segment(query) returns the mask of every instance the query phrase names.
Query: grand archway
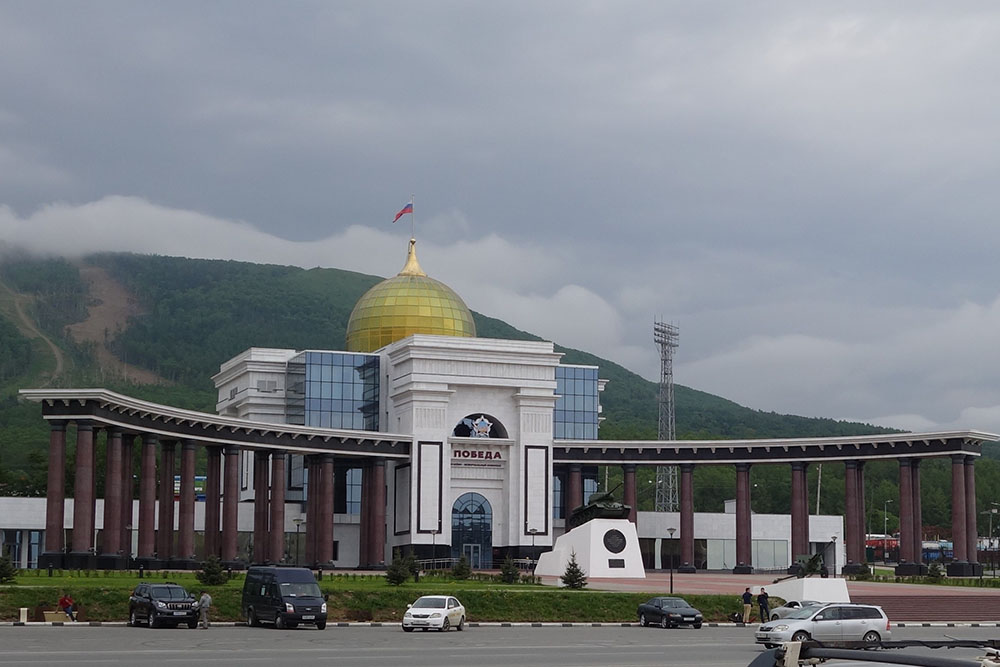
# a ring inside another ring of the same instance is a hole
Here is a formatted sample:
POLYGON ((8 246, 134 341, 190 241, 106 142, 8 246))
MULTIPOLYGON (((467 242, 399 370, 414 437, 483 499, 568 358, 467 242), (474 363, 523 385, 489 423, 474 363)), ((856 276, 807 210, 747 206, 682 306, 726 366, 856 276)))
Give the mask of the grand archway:
POLYGON ((452 507, 452 557, 457 559, 464 555, 472 569, 488 569, 492 567, 492 509, 487 499, 478 493, 471 492, 460 495, 452 507))

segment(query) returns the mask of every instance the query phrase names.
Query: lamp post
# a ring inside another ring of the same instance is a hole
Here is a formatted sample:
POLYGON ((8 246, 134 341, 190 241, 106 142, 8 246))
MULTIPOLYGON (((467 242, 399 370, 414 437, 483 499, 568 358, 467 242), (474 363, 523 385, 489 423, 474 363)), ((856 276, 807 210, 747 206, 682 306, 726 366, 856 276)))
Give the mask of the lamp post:
POLYGON ((888 546, 887 519, 887 505, 892 502, 891 498, 884 501, 884 520, 883 543, 883 562, 885 566, 887 564, 888 546))
POLYGON ((537 532, 537 528, 530 528, 528 531, 531 536, 531 557, 534 561, 535 540, 535 536, 537 532))
POLYGON ((296 526, 296 535, 295 558, 295 562, 296 566, 300 565, 299 554, 299 549, 300 539, 299 535, 300 531, 300 526, 305 523, 305 520, 299 517, 293 519, 293 522, 296 526))
POLYGON ((436 535, 439 531, 436 529, 430 530, 432 537, 432 548, 431 557, 432 561, 431 566, 432 569, 436 569, 436 535))
POLYGON ((991 502, 992 507, 988 510, 982 511, 981 514, 989 514, 989 522, 987 548, 990 553, 990 557, 994 578, 996 574, 995 561, 994 555, 995 551, 992 523, 993 525, 993 515, 998 513, 998 509, 997 507, 1000 503, 991 502))
POLYGON ((671 552, 669 557, 670 577, 670 593, 673 594, 674 593, 673 566, 673 548, 672 542, 674 534, 676 530, 674 527, 669 527, 667 531, 671 541, 671 552))
POLYGON ((833 564, 832 573, 832 577, 836 579, 837 573, 836 563, 837 559, 837 536, 835 535, 831 538, 833 550, 832 566, 833 564))

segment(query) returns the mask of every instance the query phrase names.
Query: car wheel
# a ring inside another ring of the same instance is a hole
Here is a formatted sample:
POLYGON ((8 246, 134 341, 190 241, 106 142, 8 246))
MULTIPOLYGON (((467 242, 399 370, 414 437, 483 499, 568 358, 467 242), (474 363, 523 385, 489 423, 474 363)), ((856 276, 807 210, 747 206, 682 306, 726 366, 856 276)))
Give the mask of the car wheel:
POLYGON ((286 624, 285 620, 281 614, 277 614, 275 618, 275 629, 286 629, 286 624))
POLYGON ((442 625, 440 631, 443 632, 447 632, 450 628, 450 621, 446 616, 443 620, 442 625))
POLYGON ((260 622, 253 608, 249 608, 247 611, 247 625, 253 627, 260 626, 260 622))
POLYGON ((660 627, 665 629, 669 627, 669 624, 666 616, 662 616, 660 620, 660 627))
POLYGON ((327 624, 324 620, 323 622, 318 622, 315 627, 319 630, 324 630, 327 624))
POLYGON ((465 619, 464 614, 460 619, 459 623, 456 628, 459 631, 464 631, 465 619))
POLYGON ((138 627, 138 621, 136 613, 134 609, 130 611, 129 620, 129 625, 133 627, 138 627))
POLYGON ((157 627, 158 623, 157 622, 155 613, 151 610, 147 616, 147 627, 153 628, 157 627))
POLYGON ((772 649, 777 647, 778 646, 777 644, 765 643, 764 646, 767 649, 772 649))
POLYGON ((648 626, 648 622, 644 614, 640 614, 639 619, 640 626, 644 627, 648 626))
POLYGON ((807 641, 811 638, 808 633, 800 630, 796 632, 792 635, 791 640, 797 642, 802 642, 807 641))
POLYGON ((192 620, 187 622, 187 627, 190 629, 196 629, 197 627, 197 620, 192 620))
POLYGON ((702 625, 701 623, 697 623, 693 625, 694 629, 699 629, 703 626, 702 625))
POLYGON ((780 618, 778 614, 774 613, 773 615, 772 613, 770 620, 772 621, 776 621, 780 618))
POLYGON ((873 630, 866 632, 863 637, 863 641, 869 644, 876 644, 880 643, 881 639, 879 633, 873 630))
POLYGON ((403 631, 406 632, 411 632, 415 629, 413 627, 403 626, 402 627, 403 631))

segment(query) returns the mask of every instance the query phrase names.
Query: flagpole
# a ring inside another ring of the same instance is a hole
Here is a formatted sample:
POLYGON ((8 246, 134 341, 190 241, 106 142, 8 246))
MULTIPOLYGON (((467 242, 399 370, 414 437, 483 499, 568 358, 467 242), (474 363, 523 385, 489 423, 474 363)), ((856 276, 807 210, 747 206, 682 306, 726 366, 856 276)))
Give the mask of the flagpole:
POLYGON ((415 214, 413 206, 414 199, 414 195, 411 193, 410 205, 411 209, 411 238, 415 238, 415 214))

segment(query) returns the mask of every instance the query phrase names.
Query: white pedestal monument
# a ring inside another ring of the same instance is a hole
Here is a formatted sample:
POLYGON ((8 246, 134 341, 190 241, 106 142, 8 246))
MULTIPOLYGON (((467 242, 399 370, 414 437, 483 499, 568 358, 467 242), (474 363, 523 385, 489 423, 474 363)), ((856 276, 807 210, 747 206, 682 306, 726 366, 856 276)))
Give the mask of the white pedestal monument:
POLYGON ((552 550, 541 554, 534 572, 536 576, 562 576, 571 557, 575 553, 576 561, 587 577, 606 578, 645 578, 637 534, 634 524, 624 519, 594 519, 558 537, 552 550))

